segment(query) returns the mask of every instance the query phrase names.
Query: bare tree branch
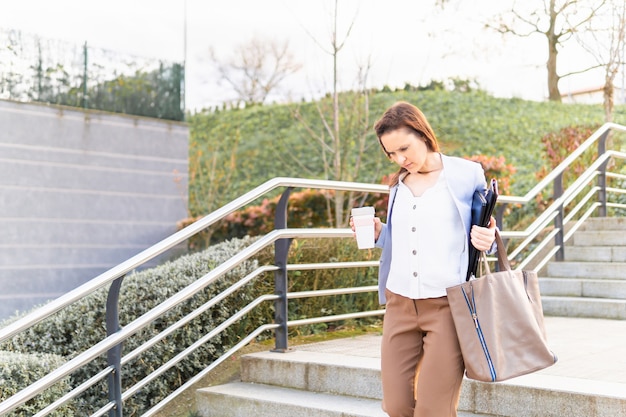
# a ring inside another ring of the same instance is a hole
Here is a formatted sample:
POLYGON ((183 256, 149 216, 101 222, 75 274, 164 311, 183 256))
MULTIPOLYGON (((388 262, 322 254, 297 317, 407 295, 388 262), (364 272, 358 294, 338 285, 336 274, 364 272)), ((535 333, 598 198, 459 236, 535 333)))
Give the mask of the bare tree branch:
MULTIPOLYGON (((295 113, 297 119, 305 128, 308 133, 319 145, 325 178, 341 181, 350 181, 356 178, 363 162, 362 154, 367 147, 365 140, 369 127, 369 116, 367 90, 365 86, 371 63, 361 68, 361 73, 363 88, 354 92, 345 92, 340 96, 338 84, 339 76, 339 56, 352 32, 355 25, 356 18, 352 20, 346 31, 344 36, 340 38, 338 26, 339 1, 335 0, 331 25, 330 46, 326 47, 305 28, 304 30, 323 51, 331 55, 332 59, 332 91, 328 97, 316 102, 317 119, 321 125, 324 133, 320 134, 312 129, 299 112, 295 113)), ((354 194, 337 191, 327 207, 329 215, 334 211, 334 218, 328 218, 336 227, 344 226, 349 218, 349 212, 346 208, 352 206, 355 202, 354 194)))
POLYGON ((604 22, 604 27, 587 32, 588 37, 580 36, 578 38, 579 42, 583 47, 598 63, 595 67, 604 67, 603 103, 605 112, 605 121, 610 122, 613 120, 614 101, 614 81, 619 71, 620 66, 624 65, 624 50, 626 43, 626 3, 622 0, 608 0, 607 14, 601 17, 600 21, 604 22), (586 40, 591 37, 591 41, 586 40))
POLYGON ((238 99, 248 105, 261 104, 265 102, 269 95, 277 89, 280 84, 287 76, 300 70, 302 65, 296 62, 288 47, 288 40, 282 43, 256 38, 236 47, 233 54, 229 59, 224 61, 219 59, 213 50, 210 51, 211 58, 215 64, 222 80, 227 82, 237 95, 238 99))
MULTIPOLYGON (((548 50, 548 59, 546 64, 549 99, 553 101, 561 101, 561 95, 558 85, 560 78, 582 71, 577 71, 562 75, 557 74, 557 63, 559 50, 568 40, 581 31, 586 30, 589 24, 604 6, 608 0, 567 0, 563 1, 553 0, 543 0, 543 8, 524 13, 520 11, 518 4, 514 3, 510 11, 505 15, 498 16, 495 24, 489 22, 486 26, 504 34, 510 34, 520 37, 526 37, 536 34, 540 34, 546 38, 548 50)), ((583 71, 592 69, 588 68, 583 71)))

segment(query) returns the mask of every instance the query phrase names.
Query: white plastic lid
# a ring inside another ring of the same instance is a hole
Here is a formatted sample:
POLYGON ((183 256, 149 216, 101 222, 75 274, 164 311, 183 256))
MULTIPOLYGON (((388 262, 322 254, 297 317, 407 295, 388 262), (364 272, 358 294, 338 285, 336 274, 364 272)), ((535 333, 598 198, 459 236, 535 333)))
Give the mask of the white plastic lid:
POLYGON ((366 206, 368 207, 352 208, 351 212, 352 216, 356 216, 369 215, 373 216, 375 213, 375 208, 371 206, 366 206))

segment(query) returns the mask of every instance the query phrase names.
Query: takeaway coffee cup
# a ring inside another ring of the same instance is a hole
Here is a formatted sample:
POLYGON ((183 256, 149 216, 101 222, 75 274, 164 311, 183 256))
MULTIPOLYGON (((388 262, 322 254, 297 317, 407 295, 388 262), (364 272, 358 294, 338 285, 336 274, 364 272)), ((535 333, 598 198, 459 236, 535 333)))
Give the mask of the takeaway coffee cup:
POLYGON ((361 207, 359 208, 352 208, 351 212, 357 241, 357 245, 359 249, 373 248, 375 245, 375 235, 374 220, 373 220, 375 211, 373 207, 361 207))

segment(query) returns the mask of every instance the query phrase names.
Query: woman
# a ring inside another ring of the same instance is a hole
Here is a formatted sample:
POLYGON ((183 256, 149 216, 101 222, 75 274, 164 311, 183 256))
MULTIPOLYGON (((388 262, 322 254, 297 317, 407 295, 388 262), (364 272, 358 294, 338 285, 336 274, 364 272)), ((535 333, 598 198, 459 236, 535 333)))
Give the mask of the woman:
POLYGON ((436 136, 422 112, 414 105, 404 102, 398 102, 388 109, 374 127, 382 149, 391 160, 401 167, 391 181, 386 225, 375 217, 376 246, 382 248, 379 272, 379 297, 381 304, 386 304, 381 349, 381 361, 383 396, 383 408, 390 417, 449 417, 456 416, 464 365, 446 295, 446 288, 462 283, 467 272, 469 240, 479 250, 490 250, 495 238, 495 219, 492 218, 488 228, 471 226, 471 204, 474 191, 486 188, 484 171, 478 163, 440 153, 436 136))

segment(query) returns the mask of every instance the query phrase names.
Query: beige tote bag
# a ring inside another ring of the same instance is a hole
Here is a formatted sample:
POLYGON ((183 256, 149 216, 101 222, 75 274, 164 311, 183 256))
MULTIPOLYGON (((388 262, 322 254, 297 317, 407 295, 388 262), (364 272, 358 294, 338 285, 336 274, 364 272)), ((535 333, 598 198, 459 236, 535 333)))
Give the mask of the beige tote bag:
POLYGON ((547 345, 545 327, 537 274, 533 271, 512 271, 500 234, 496 231, 500 271, 491 273, 487 263, 483 258, 487 274, 459 285, 447 289, 447 294, 466 369, 466 376, 471 379, 487 382, 503 381, 511 378, 541 370, 556 363, 557 358, 547 345))

